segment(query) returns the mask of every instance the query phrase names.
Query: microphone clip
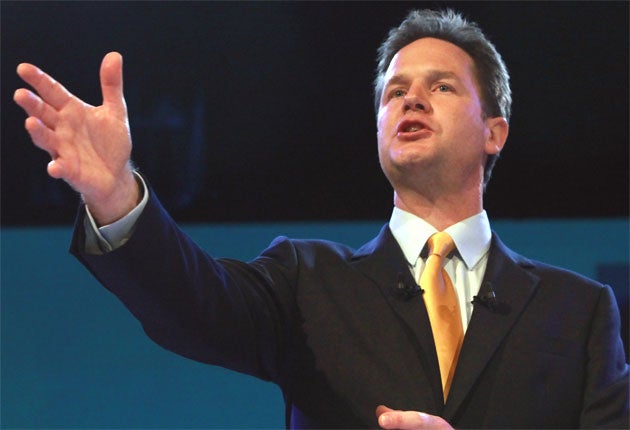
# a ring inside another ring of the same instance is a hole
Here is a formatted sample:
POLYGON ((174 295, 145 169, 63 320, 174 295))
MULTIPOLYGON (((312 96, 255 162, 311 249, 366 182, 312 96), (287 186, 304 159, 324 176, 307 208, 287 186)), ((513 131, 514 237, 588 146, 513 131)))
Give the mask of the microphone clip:
POLYGON ((498 299, 491 283, 489 282, 484 282, 480 289, 480 293, 473 297, 472 303, 480 305, 486 308, 492 312, 504 315, 508 314, 512 308, 508 304, 498 299))
POLYGON ((477 304, 484 306, 492 312, 496 313, 498 310, 498 303, 495 292, 492 290, 481 295, 474 295, 472 303, 477 304))
POLYGON ((394 289, 396 294, 397 295, 406 301, 407 301, 425 292, 415 283, 409 285, 405 282, 403 274, 399 272, 397 284, 394 289))

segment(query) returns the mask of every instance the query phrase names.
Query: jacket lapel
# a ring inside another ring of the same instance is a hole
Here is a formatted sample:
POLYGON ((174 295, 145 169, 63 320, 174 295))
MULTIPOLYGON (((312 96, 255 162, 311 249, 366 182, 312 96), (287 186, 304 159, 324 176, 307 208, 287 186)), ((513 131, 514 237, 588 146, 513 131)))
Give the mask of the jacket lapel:
MULTIPOLYGON (((424 399, 427 404, 432 404, 434 413, 442 412, 443 407, 442 392, 438 362, 427 312, 422 300, 422 295, 404 257, 403 253, 387 225, 385 225, 377 237, 362 247, 355 253, 352 265, 373 281, 377 285, 390 308, 398 317, 404 326, 412 333, 417 342, 416 348, 424 369, 427 380, 431 387, 431 397, 424 399)), ((426 389, 421 391, 428 394, 426 389)))
POLYGON ((501 241, 494 233, 486 271, 479 296, 494 289, 498 305, 494 309, 476 303, 463 343, 452 387, 444 413, 444 419, 453 419, 475 383, 494 354, 519 317, 537 287, 539 279, 525 269, 532 265, 527 259, 512 252, 501 241))

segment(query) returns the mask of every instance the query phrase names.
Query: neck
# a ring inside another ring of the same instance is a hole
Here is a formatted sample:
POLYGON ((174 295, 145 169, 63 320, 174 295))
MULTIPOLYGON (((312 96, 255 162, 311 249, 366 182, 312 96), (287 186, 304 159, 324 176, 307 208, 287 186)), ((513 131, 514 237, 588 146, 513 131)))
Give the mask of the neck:
POLYGON ((442 231, 454 224, 481 212, 483 208, 483 204, 482 200, 483 192, 481 187, 477 187, 463 192, 461 189, 456 192, 449 193, 445 192, 433 193, 428 190, 419 191, 414 189, 396 188, 394 194, 394 202, 395 206, 421 218, 433 226, 439 231, 442 231))

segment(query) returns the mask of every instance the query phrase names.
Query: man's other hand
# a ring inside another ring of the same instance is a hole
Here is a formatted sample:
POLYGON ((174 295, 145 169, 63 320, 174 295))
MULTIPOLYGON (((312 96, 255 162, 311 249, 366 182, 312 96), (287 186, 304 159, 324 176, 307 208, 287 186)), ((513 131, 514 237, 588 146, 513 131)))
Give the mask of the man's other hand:
POLYGON ((381 405, 376 408, 376 415, 380 426, 385 429, 400 429, 404 430, 423 429, 436 429, 443 430, 452 428, 445 420, 439 417, 416 411, 406 411, 394 410, 385 406, 381 405))

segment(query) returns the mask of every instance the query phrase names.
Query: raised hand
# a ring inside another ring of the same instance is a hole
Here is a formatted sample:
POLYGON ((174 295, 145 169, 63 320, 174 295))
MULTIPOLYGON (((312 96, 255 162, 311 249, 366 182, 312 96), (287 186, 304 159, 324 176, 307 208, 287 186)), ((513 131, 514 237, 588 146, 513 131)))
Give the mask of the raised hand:
POLYGON ((425 413, 414 411, 406 411, 394 410, 385 406, 381 405, 377 407, 375 412, 380 426, 385 429, 398 429, 415 430, 424 429, 447 430, 453 428, 445 420, 440 417, 431 415, 425 413))
POLYGON ((48 166, 49 176, 63 179, 82 195, 98 223, 102 225, 115 221, 127 213, 138 203, 139 190, 133 175, 130 161, 131 141, 126 105, 123 94, 122 59, 120 54, 112 52, 105 56, 101 64, 100 75, 103 102, 102 106, 91 106, 73 95, 52 78, 34 65, 25 63, 18 65, 17 74, 37 92, 21 88, 14 93, 14 101, 25 110, 28 116, 25 122, 25 127, 35 145, 48 152, 52 159, 48 166))

